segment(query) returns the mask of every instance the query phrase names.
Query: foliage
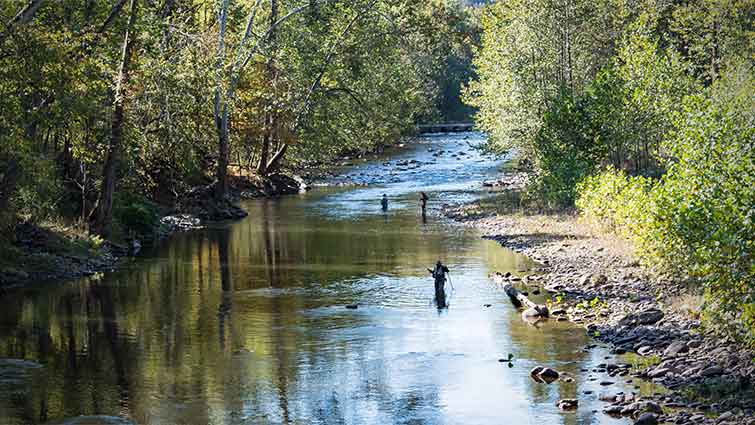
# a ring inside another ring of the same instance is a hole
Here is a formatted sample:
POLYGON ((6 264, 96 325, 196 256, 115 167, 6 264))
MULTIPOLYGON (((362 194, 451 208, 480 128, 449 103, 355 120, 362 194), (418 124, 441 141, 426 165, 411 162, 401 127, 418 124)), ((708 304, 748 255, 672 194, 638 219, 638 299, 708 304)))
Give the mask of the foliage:
POLYGON ((607 231, 613 232, 642 245, 642 237, 647 233, 653 213, 653 205, 652 192, 654 185, 653 179, 640 176, 629 176, 624 172, 610 167, 603 172, 587 177, 577 184, 576 191, 579 195, 575 202, 577 207, 583 215, 607 231))
POLYGON ((605 0, 596 3, 580 0, 517 0, 495 3, 485 8, 481 18, 481 45, 474 60, 477 79, 470 82, 465 93, 465 100, 479 110, 475 117, 478 126, 488 133, 490 142, 497 150, 517 149, 520 155, 531 155, 533 142, 542 126, 545 111, 553 111, 552 103, 558 103, 565 91, 578 98, 600 69, 609 63, 616 48, 617 34, 621 34, 624 26, 637 13, 627 1, 605 0))
MULTIPOLYGON (((212 184, 220 160, 219 143, 213 108, 216 87, 230 88, 235 80, 235 92, 219 91, 229 109, 228 142, 233 172, 249 173, 258 167, 263 146, 281 154, 280 166, 292 168, 329 160, 345 152, 367 152, 411 134, 417 122, 464 110, 458 103, 458 83, 469 78, 470 43, 477 42, 475 13, 458 0, 344 1, 279 0, 260 2, 237 0, 229 1, 224 50, 218 51, 219 12, 225 2, 217 0, 138 1, 131 35, 134 54, 127 58, 129 73, 122 90, 123 120, 116 125, 114 114, 116 80, 120 78, 124 36, 129 23, 129 1, 116 3, 70 0, 43 2, 28 19, 6 26, 24 5, 18 2, 0 2, 0 129, 0 158, 14 157, 23 173, 3 197, 2 228, 7 233, 18 217, 35 222, 58 216, 86 221, 100 216, 95 209, 104 205, 105 186, 162 204, 175 204, 194 187, 212 184), (115 181, 103 178, 106 160, 114 157, 115 181), (116 149, 110 150, 113 134, 124 134, 116 149)), ((147 225, 145 210, 120 207, 125 227, 147 225)))
POLYGON ((732 330, 751 343, 755 343, 755 243, 753 217, 755 210, 755 158, 753 151, 755 139, 755 107, 751 101, 755 86, 751 68, 746 66, 726 72, 709 90, 686 98, 683 107, 669 138, 663 144, 673 158, 665 175, 658 181, 640 177, 628 177, 625 173, 611 169, 582 181, 578 186, 577 206, 586 217, 633 241, 645 264, 683 279, 694 279, 702 283, 706 291, 706 315, 730 326, 732 330))
POLYGON ((533 142, 533 147, 538 173, 528 189, 530 197, 543 202, 552 207, 566 205, 573 203, 575 184, 593 170, 601 147, 590 133, 584 102, 578 102, 568 93, 564 93, 553 102, 543 118, 543 124, 533 142))
POLYGON ((145 198, 128 193, 117 196, 114 209, 114 215, 127 233, 135 233, 139 235, 151 235, 156 228, 159 221, 159 210, 157 205, 145 198))
POLYGON ((549 207, 569 206, 575 202, 583 215, 605 228, 633 241, 645 265, 669 274, 701 283, 707 292, 706 315, 734 328, 755 345, 755 270, 753 258, 754 159, 753 76, 755 37, 755 3, 750 0, 694 0, 687 2, 629 2, 609 0, 588 3, 578 0, 517 0, 487 5, 481 16, 481 44, 473 60, 477 76, 466 88, 465 100, 478 109, 477 125, 488 133, 494 150, 513 150, 533 166, 534 177, 523 199, 549 207))
POLYGON ((755 80, 750 64, 727 71, 707 92, 687 98, 684 105, 684 113, 679 119, 668 145, 674 160, 658 189, 653 226, 648 237, 648 244, 652 243, 650 252, 660 263, 673 270, 681 270, 702 281, 706 287, 709 314, 733 325, 744 324, 749 331, 747 338, 755 343, 755 170, 755 105, 752 100, 755 92, 755 80))

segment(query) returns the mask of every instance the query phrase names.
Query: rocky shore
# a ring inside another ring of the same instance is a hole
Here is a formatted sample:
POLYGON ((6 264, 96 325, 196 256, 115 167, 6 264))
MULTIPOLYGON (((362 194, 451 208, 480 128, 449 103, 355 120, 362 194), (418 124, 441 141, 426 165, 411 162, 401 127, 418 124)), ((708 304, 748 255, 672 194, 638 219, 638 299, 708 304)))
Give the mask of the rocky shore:
MULTIPOLYGON (((612 357, 591 374, 589 379, 600 379, 607 389, 617 380, 649 380, 669 390, 646 397, 620 393, 601 397, 607 414, 632 418, 635 424, 755 424, 755 390, 755 352, 748 350, 701 321, 699 309, 701 298, 693 288, 686 288, 655 278, 645 271, 633 257, 631 247, 614 236, 599 234, 572 213, 554 214, 530 214, 515 207, 498 205, 489 199, 469 204, 443 207, 443 215, 480 230, 483 236, 537 261, 541 265, 534 276, 511 276, 510 280, 525 290, 549 292, 551 300, 551 320, 567 320, 582 325, 591 337, 612 347, 612 357)), ((526 181, 520 176, 508 184, 504 175, 500 186, 517 188, 516 182, 526 181)), ((594 393, 582 397, 598 397, 594 393)))

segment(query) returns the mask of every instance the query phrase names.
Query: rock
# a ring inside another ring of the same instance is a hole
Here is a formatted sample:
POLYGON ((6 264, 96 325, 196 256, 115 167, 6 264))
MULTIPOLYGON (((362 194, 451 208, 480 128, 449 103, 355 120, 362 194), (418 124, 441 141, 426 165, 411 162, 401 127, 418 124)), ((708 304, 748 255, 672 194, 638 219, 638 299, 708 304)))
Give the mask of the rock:
POLYGON ((600 384, 602 386, 609 386, 614 384, 614 382, 610 381, 601 381, 600 384))
POLYGON ((629 314, 623 318, 619 322, 619 326, 629 326, 631 327, 641 325, 651 325, 659 321, 664 317, 664 313, 658 309, 652 308, 639 313, 635 313, 629 314))
POLYGON ((358 308, 358 304, 349 304, 345 306, 347 309, 356 309, 358 308))
POLYGON ((681 353, 685 353, 689 351, 689 348, 686 342, 679 340, 677 340, 667 347, 663 354, 665 356, 675 356, 681 353))
POLYGON ((658 309, 649 309, 639 313, 638 318, 640 325, 650 325, 654 324, 659 321, 664 317, 664 313, 658 309))
POLYGON ((729 421, 733 421, 735 418, 734 412, 728 411, 719 416, 716 420, 716 423, 721 423, 729 421))
POLYGON ((577 408, 578 406, 578 400, 576 399, 561 399, 563 400, 559 400, 556 404, 561 410, 572 410, 577 408))
POLYGON ((652 379, 655 378, 659 378, 664 376, 670 371, 668 370, 670 369, 666 368, 659 367, 654 369, 648 373, 648 377, 652 379))
POLYGON ((543 368, 538 374, 539 378, 548 383, 550 383, 558 379, 560 375, 558 372, 550 368, 543 368))
POLYGON ((618 405, 613 405, 604 409, 603 411, 605 414, 619 416, 617 415, 621 415, 624 408, 622 406, 618 405))
POLYGON ((723 373, 723 369, 721 367, 714 365, 715 366, 711 366, 704 369, 699 372, 699 376, 704 377, 709 377, 721 375, 723 373))
POLYGON ((600 274, 598 275, 592 275, 590 279, 591 284, 594 285, 603 285, 607 283, 607 277, 604 275, 600 274))
POLYGON ((540 366, 537 366, 530 371, 530 375, 532 379, 538 382, 542 382, 542 380, 539 376, 540 372, 543 371, 544 368, 540 366))
POLYGON ((646 356, 652 353, 653 349, 651 346, 642 346, 637 350, 637 354, 641 355, 642 356, 646 356))
POLYGON ((656 425, 658 424, 658 420, 655 414, 651 413, 647 412, 649 413, 644 413, 638 417, 638 418, 634 423, 634 425, 656 425))
POLYGON ((660 405, 656 403, 651 401, 638 403, 637 411, 654 413, 659 415, 664 413, 660 405))

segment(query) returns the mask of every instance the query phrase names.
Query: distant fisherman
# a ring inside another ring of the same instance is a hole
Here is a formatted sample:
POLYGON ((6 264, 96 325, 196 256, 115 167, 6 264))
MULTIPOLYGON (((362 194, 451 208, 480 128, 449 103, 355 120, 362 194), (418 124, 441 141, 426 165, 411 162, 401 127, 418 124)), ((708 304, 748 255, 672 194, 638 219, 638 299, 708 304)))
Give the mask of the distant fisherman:
POLYGON ((424 192, 420 192, 420 196, 419 198, 422 215, 425 215, 427 202, 429 199, 428 195, 424 192))
POLYGON ((386 194, 383 194, 382 196, 381 203, 382 209, 383 211, 387 211, 388 207, 388 199, 386 194))

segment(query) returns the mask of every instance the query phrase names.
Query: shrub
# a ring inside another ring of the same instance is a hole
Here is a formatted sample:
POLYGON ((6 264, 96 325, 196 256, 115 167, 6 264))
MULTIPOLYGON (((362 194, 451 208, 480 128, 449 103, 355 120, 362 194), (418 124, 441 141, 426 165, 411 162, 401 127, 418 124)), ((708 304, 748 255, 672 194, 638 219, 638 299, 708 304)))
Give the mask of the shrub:
POLYGON ((743 324, 744 328, 738 326, 740 335, 755 344, 755 104, 752 99, 755 83, 751 68, 745 67, 723 77, 704 95, 691 96, 684 102, 685 112, 676 124, 676 129, 667 144, 674 160, 663 179, 656 196, 656 214, 648 239, 654 243, 651 251, 660 263, 670 269, 684 272, 704 283, 708 301, 705 312, 727 324, 743 324))
POLYGON ((687 97, 683 104, 684 108, 663 148, 671 155, 666 174, 657 182, 641 177, 629 177, 612 169, 585 179, 578 186, 576 204, 584 216, 633 241, 645 264, 674 275, 681 280, 701 282, 706 294, 704 317, 728 329, 751 345, 755 345, 755 105, 752 101, 755 83, 751 69, 744 67, 725 76, 704 93, 687 97))
POLYGON ((634 242, 640 248, 646 244, 643 240, 649 229, 653 215, 653 206, 652 191, 654 184, 652 179, 639 176, 631 177, 622 171, 610 167, 603 172, 586 178, 577 185, 578 197, 576 201, 576 206, 584 216, 604 229, 615 233, 634 242))
POLYGON ((156 204, 141 196, 129 193, 125 193, 116 197, 114 208, 114 216, 119 223, 127 232, 142 235, 149 235, 153 233, 159 221, 159 210, 156 204))
POLYGON ((567 90, 555 99, 543 118, 543 124, 533 141, 533 148, 537 172, 528 190, 527 199, 541 201, 549 207, 569 206, 574 203, 576 183, 592 172, 595 166, 603 155, 603 146, 588 128, 590 124, 585 111, 584 103, 574 98, 567 90))

